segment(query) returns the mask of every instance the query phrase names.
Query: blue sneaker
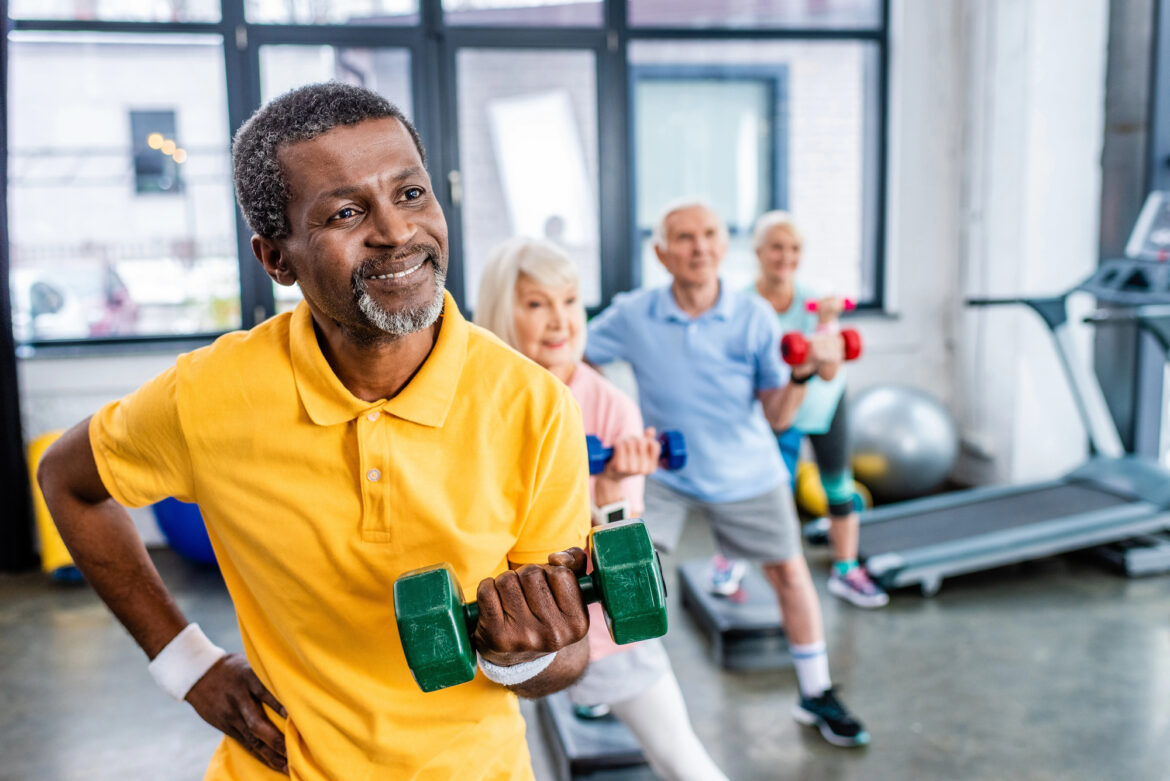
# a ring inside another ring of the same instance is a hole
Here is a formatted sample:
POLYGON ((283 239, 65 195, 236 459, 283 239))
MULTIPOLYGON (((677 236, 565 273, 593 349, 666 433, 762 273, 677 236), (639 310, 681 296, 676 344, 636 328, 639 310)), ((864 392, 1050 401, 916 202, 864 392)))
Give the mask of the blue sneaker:
POLYGON ((738 593, 741 587, 741 583, 747 571, 747 563, 741 560, 730 560, 721 555, 716 554, 711 561, 709 577, 709 589, 712 594, 723 596, 732 596, 738 593))
POLYGON ((794 718, 800 723, 818 728, 822 736, 831 744, 843 747, 852 747, 868 745, 870 738, 869 734, 858 720, 852 716, 830 687, 817 697, 811 698, 802 696, 793 711, 794 718))

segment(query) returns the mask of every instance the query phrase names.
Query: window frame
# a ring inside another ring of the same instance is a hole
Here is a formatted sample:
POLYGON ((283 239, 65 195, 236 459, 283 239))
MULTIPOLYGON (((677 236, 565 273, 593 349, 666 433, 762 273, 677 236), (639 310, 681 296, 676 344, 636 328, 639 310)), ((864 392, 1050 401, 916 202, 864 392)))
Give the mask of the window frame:
MULTIPOLYGON (((640 281, 639 232, 632 210, 634 205, 633 136, 633 78, 650 66, 631 66, 627 57, 631 41, 678 40, 858 41, 876 45, 876 95, 867 96, 866 122, 875 122, 873 133, 866 128, 867 147, 863 241, 871 247, 872 263, 863 262, 862 277, 872 280, 873 295, 859 303, 859 310, 884 311, 890 0, 880 0, 880 21, 876 27, 841 28, 710 28, 629 26, 627 0, 604 0, 601 27, 445 25, 441 0, 420 0, 417 25, 271 24, 246 21, 244 0, 222 0, 219 22, 156 22, 8 19, 6 2, 0 2, 7 31, 52 31, 101 33, 212 34, 222 37, 230 136, 260 104, 260 48, 269 45, 329 45, 341 47, 402 48, 410 51, 413 118, 428 151, 428 165, 448 223, 451 257, 447 287, 461 307, 465 290, 461 209, 452 201, 449 174, 460 171, 457 125, 456 54, 460 48, 494 48, 587 49, 595 52, 598 111, 598 211, 600 235, 601 306, 605 307, 615 294, 636 287, 640 281)), ((240 287, 241 328, 248 329, 276 312, 270 279, 252 256, 249 230, 237 206, 236 224, 240 287)), ((210 342, 216 332, 32 341, 18 345, 22 355, 85 351, 88 346, 107 352, 165 349, 166 345, 210 342)), ((777 183, 785 190, 783 177, 773 184, 773 200, 779 208, 777 183)), ((7 70, 7 45, 1 63, 7 70)), ((5 329, 11 334, 10 316, 5 329)))

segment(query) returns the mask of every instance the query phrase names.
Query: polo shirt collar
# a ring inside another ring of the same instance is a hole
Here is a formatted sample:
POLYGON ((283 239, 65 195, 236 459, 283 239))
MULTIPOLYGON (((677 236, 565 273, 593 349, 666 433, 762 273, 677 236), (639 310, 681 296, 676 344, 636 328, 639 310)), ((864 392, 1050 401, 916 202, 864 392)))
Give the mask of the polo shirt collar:
POLYGON ((726 284, 721 278, 719 295, 715 305, 697 318, 693 318, 681 309, 674 297, 670 285, 659 288, 657 297, 654 301, 654 316, 664 320, 686 323, 706 317, 711 317, 725 321, 732 318, 734 306, 732 297, 728 292, 726 284))
POLYGON ((327 426, 349 421, 374 409, 423 425, 437 427, 442 425, 453 400, 466 356, 469 328, 449 292, 444 291, 444 306, 437 341, 420 369, 401 392, 392 399, 368 402, 354 396, 335 375, 318 344, 310 310, 303 300, 294 310, 290 324, 290 350, 295 380, 300 398, 311 420, 318 425, 327 426))

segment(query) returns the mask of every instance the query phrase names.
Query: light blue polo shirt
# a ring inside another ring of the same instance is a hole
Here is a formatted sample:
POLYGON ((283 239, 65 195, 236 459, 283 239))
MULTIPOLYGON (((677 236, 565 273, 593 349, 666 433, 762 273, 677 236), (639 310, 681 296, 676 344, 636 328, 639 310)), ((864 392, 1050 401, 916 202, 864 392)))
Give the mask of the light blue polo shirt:
MULTIPOLYGON (((846 369, 842 364, 832 380, 826 381, 816 375, 808 382, 805 397, 791 426, 807 434, 822 434, 827 432, 845 390, 846 369)), ((806 310, 806 302, 818 300, 817 292, 798 281, 795 285, 795 294, 791 304, 786 312, 778 313, 760 296, 754 284, 747 293, 763 301, 776 318, 782 333, 797 331, 809 336, 815 334, 818 323, 817 314, 806 310)))
POLYGON ((687 462, 681 471, 658 471, 651 477, 685 494, 707 502, 739 501, 767 493, 789 478, 755 392, 785 385, 790 372, 779 356, 779 324, 767 305, 761 299, 730 291, 724 283, 716 306, 693 319, 679 308, 668 286, 616 295, 611 305, 589 324, 585 356, 594 365, 625 359, 632 367, 637 381, 641 411, 647 426, 681 431, 686 438, 687 462))

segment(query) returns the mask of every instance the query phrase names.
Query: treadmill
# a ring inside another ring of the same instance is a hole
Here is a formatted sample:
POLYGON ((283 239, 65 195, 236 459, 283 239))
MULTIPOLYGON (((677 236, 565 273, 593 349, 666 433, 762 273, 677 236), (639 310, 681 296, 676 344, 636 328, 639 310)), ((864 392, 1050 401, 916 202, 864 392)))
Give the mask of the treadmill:
POLYGON ((1086 319, 1095 323, 1128 321, 1152 334, 1170 351, 1170 263, 1124 257, 1104 262, 1091 276, 1066 293, 1053 297, 981 298, 967 300, 968 305, 981 307, 1024 305, 1032 309, 1050 329, 1081 418, 1089 434, 1092 456, 1085 464, 1058 479, 1022 485, 984 487, 890 505, 862 514, 859 554, 872 578, 887 589, 918 585, 925 596, 935 595, 947 577, 1170 531, 1170 472, 1156 461, 1126 453, 1095 374, 1076 359, 1076 349, 1070 333, 1067 300, 1075 292, 1089 293, 1110 310, 1086 319))

